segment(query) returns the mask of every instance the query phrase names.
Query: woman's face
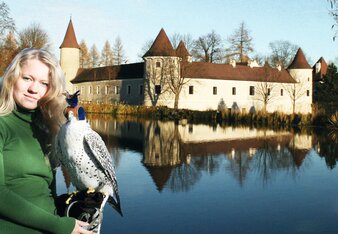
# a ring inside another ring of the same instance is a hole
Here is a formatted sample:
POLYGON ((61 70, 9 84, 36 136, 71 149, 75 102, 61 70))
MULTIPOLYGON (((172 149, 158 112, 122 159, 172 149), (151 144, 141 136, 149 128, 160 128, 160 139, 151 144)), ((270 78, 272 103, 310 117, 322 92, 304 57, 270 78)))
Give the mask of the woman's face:
POLYGON ((26 62, 21 68, 21 73, 18 79, 14 85, 13 94, 14 99, 17 105, 23 108, 27 109, 32 110, 37 108, 38 102, 46 93, 48 89, 49 83, 49 67, 37 59, 31 59, 26 62))

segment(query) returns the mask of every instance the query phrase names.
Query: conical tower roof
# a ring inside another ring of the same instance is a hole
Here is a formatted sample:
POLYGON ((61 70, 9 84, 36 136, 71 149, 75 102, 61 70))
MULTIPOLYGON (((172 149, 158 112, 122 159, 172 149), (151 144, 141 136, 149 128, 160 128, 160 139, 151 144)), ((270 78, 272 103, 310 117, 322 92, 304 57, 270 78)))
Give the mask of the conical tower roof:
POLYGON ((63 48, 80 48, 80 47, 77 41, 73 26, 72 21, 71 19, 70 19, 66 33, 63 41, 61 45, 60 44, 60 49, 63 48))
POLYGON ((299 48, 293 60, 289 66, 288 65, 288 69, 311 69, 311 67, 307 61, 301 48, 299 48))
POLYGON ((163 28, 162 28, 159 33, 154 42, 148 51, 147 51, 143 57, 156 56, 176 56, 175 50, 174 50, 170 41, 163 28))
POLYGON ((181 40, 177 48, 176 49, 176 54, 177 56, 182 58, 183 60, 187 60, 185 59, 189 56, 191 56, 185 46, 184 42, 181 40))

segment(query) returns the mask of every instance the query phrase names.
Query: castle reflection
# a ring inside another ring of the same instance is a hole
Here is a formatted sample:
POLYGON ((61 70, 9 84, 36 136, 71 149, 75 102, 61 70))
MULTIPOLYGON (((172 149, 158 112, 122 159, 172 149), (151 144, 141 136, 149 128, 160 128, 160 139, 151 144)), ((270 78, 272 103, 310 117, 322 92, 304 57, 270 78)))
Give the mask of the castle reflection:
MULTIPOLYGON (((300 168, 309 152, 313 151, 321 156, 319 150, 323 148, 321 143, 314 134, 304 133, 295 133, 288 131, 278 131, 245 127, 228 127, 190 124, 148 120, 122 119, 115 119, 108 115, 89 115, 88 119, 91 125, 104 139, 117 167, 121 156, 118 150, 126 149, 138 152, 143 156, 142 163, 149 172, 156 186, 159 191, 167 188, 173 191, 189 191, 205 172, 211 174, 221 169, 230 174, 243 186, 249 172, 256 173, 264 184, 273 178, 274 173, 280 170, 288 170, 294 174, 300 168)), ((334 156, 332 162, 334 166, 338 156, 334 156)), ((333 145, 333 151, 337 153, 337 148, 333 145)))

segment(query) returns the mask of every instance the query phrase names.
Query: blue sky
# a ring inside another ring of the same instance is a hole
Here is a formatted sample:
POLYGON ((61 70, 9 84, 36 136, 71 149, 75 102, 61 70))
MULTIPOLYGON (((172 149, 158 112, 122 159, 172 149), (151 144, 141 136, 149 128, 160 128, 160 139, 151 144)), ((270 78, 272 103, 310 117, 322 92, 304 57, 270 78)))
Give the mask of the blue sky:
POLYGON ((58 48, 62 42, 69 20, 71 15, 78 41, 85 40, 89 48, 94 42, 100 51, 105 41, 109 40, 112 45, 118 35, 121 39, 129 62, 135 62, 139 60, 138 55, 146 42, 156 37, 162 27, 170 38, 173 33, 190 34, 195 39, 214 30, 225 40, 230 35, 236 30, 241 22, 245 22, 253 39, 254 48, 256 53, 263 55, 269 54, 269 42, 277 40, 287 40, 300 46, 310 60, 310 66, 322 56, 328 61, 338 60, 338 40, 332 41, 334 33, 330 26, 335 22, 328 12, 330 6, 327 0, 172 0, 168 1, 160 0, 66 0, 62 1, 42 0, 4 0, 10 9, 11 15, 14 18, 18 31, 34 23, 39 23, 48 34, 51 40, 53 52, 59 57, 58 48))

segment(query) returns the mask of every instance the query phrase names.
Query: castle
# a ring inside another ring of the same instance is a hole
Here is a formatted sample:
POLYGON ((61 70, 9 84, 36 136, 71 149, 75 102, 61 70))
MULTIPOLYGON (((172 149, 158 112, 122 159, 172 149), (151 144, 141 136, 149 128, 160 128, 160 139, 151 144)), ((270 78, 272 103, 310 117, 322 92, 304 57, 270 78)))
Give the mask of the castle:
POLYGON ((160 31, 149 50, 143 56, 143 62, 85 69, 80 67, 80 49, 71 20, 70 21, 64 39, 60 47, 60 64, 65 73, 68 91, 81 90, 80 101, 87 103, 123 103, 131 105, 164 106, 175 108, 197 110, 228 110, 238 112, 254 112, 258 111, 290 113, 301 113, 306 114, 312 112, 313 89, 313 75, 321 70, 315 71, 308 63, 300 47, 291 63, 286 70, 280 67, 272 68, 267 64, 260 66, 253 60, 244 65, 232 61, 228 64, 216 64, 204 62, 193 62, 191 56, 182 41, 175 50, 164 30, 160 31))

